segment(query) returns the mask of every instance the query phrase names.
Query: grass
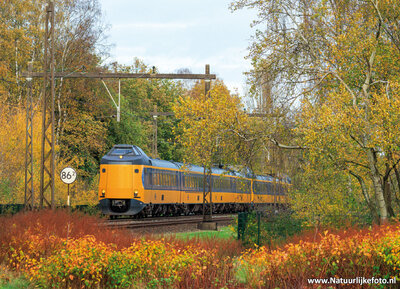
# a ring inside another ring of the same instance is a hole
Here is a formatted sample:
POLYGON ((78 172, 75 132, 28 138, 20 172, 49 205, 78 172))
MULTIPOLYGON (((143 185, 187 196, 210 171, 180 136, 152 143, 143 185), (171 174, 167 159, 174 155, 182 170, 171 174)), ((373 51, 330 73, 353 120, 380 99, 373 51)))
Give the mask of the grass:
POLYGON ((0 289, 20 289, 29 288, 31 287, 29 281, 24 277, 20 274, 14 273, 16 272, 11 271, 5 267, 0 265, 0 289))
POLYGON ((224 239, 232 239, 236 238, 236 236, 234 232, 231 228, 231 226, 223 226, 225 227, 220 227, 217 232, 212 230, 208 231, 204 231, 188 232, 175 233, 175 237, 178 239, 190 240, 191 239, 205 239, 209 238, 224 239))
POLYGON ((30 283, 24 278, 22 277, 20 277, 15 279, 8 281, 10 282, 2 283, 2 280, 0 284, 0 289, 22 289, 29 288, 30 283))

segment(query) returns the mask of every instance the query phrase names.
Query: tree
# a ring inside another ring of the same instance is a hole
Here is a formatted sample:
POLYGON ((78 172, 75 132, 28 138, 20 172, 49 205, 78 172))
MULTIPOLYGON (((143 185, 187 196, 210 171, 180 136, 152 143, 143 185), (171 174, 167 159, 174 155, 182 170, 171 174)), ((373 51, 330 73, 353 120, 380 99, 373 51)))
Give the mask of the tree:
MULTIPOLYGON (((177 141, 182 145, 184 153, 183 159, 186 164, 195 164, 204 167, 204 178, 203 187, 205 193, 206 187, 206 175, 210 179, 212 167, 218 164, 228 164, 232 165, 237 164, 241 153, 238 149, 237 134, 234 133, 237 129, 239 123, 243 123, 246 116, 243 112, 241 106, 240 100, 237 96, 232 96, 222 81, 218 80, 214 82, 208 96, 204 92, 204 82, 198 82, 189 93, 188 95, 180 97, 174 106, 175 117, 180 120, 177 128, 182 133, 177 137, 177 141)), ((209 193, 211 189, 209 185, 208 189, 209 193)))
MULTIPOLYGON (((158 112, 171 112, 174 102, 185 92, 181 83, 172 80, 148 79, 128 79, 121 82, 121 122, 116 122, 115 119, 111 119, 108 126, 109 130, 108 137, 109 146, 119 143, 126 143, 138 145, 146 152, 150 155, 152 154, 154 128, 154 123, 152 113, 156 105, 158 112)), ((160 157, 163 159, 181 161, 181 155, 179 152, 179 147, 174 142, 175 136, 173 129, 176 125, 176 118, 173 116, 159 116, 157 124, 157 136, 158 155, 151 155, 155 158, 160 157)), ((154 70, 149 68, 141 61, 136 58, 133 66, 126 66, 114 64, 114 72, 135 73, 149 73, 154 70)), ((118 91, 117 87, 118 83, 108 82, 111 91, 118 91)), ((110 100, 110 106, 112 105, 110 100)))
MULTIPOLYGON (((397 105, 398 94, 397 85, 398 73, 396 67, 400 64, 399 35, 398 17, 400 13, 398 1, 307 1, 299 0, 277 1, 259 1, 243 0, 233 3, 233 9, 248 7, 256 8, 259 12, 259 20, 254 23, 267 23, 267 29, 257 32, 250 50, 250 56, 253 60, 252 81, 255 85, 260 78, 267 73, 275 88, 272 93, 281 93, 285 100, 296 99, 302 112, 298 114, 296 131, 298 143, 303 147, 307 147, 307 151, 303 156, 311 165, 318 167, 322 158, 337 169, 347 172, 359 186, 360 196, 365 199, 372 212, 376 206, 380 220, 384 222, 394 212, 391 201, 392 197, 390 179, 399 161, 396 135, 398 114, 397 105), (374 192, 373 196, 369 196, 369 191, 374 192)), ((344 178, 338 178, 339 183, 344 178)))
POLYGON ((41 51, 40 40, 43 30, 40 24, 43 19, 41 11, 43 5, 38 1, 31 1, 23 0, 19 1, 13 0, 6 0, 0 2, 0 89, 0 102, 18 104, 22 101, 23 91, 23 79, 20 78, 20 72, 25 69, 26 70, 28 61, 34 61, 40 58, 41 51))
MULTIPOLYGON (((105 145, 103 137, 105 126, 97 117, 102 109, 97 109, 93 104, 102 105, 102 96, 97 93, 96 88, 101 84, 82 80, 71 80, 57 79, 56 84, 56 123, 57 157, 59 164, 66 164, 78 167, 78 174, 86 177, 86 181, 93 178, 93 174, 97 174, 98 158, 104 153, 105 145), (88 136, 87 131, 93 135, 88 136), (76 148, 85 148, 80 150, 76 148)), ((46 1, 21 1, 8 0, 0 2, 0 102, 3 107, 20 107, 25 105, 26 81, 20 77, 20 73, 27 70, 27 62, 33 61, 35 71, 42 71, 44 28, 45 11, 46 1)), ((104 36, 104 29, 98 2, 94 0, 76 0, 72 1, 56 1, 55 42, 54 40, 56 70, 65 72, 82 71, 83 64, 89 70, 96 70, 105 51, 102 40, 104 36)), ((41 81, 33 81, 33 93, 35 112, 35 122, 40 116, 40 101, 42 97, 41 81)), ((22 123, 8 112, 1 115, 1 122, 12 120, 16 130, 23 132, 25 125, 19 127, 22 123)), ((14 189, 14 184, 22 181, 23 164, 15 177, 19 176, 18 181, 12 183, 14 189)), ((16 159, 0 164, 0 166, 6 165, 13 166, 20 163, 16 159)), ((15 109, 14 115, 22 114, 24 110, 15 109)), ((35 123, 34 128, 35 135, 41 126, 35 123)), ((35 148, 40 142, 35 139, 35 148)), ((35 155, 35 161, 41 158, 35 155)))

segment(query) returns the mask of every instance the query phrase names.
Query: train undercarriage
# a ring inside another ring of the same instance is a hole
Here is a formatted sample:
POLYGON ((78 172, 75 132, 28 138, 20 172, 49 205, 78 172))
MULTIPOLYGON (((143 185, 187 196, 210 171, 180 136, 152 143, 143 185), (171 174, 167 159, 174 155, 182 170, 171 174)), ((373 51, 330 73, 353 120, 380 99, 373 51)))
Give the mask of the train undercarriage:
MULTIPOLYGON (((109 215, 112 219, 119 216, 129 216, 135 218, 153 217, 172 216, 191 215, 202 214, 203 207, 203 203, 197 204, 174 203, 172 204, 145 204, 139 201, 133 199, 115 200, 105 199, 100 201, 101 209, 104 215, 109 215)), ((250 210, 252 206, 251 204, 230 203, 213 203, 213 214, 232 213, 241 212, 250 210)))
MULTIPOLYGON (((108 215, 112 219, 122 216, 128 216, 132 218, 160 217, 173 216, 182 216, 203 214, 203 203, 193 204, 178 203, 168 204, 151 204, 153 203, 146 204, 134 199, 126 199, 122 200, 114 199, 101 200, 100 204, 103 214, 108 215)), ((243 212, 252 210, 256 207, 266 207, 277 206, 277 204, 260 204, 238 203, 213 203, 213 214, 225 214, 243 212)))

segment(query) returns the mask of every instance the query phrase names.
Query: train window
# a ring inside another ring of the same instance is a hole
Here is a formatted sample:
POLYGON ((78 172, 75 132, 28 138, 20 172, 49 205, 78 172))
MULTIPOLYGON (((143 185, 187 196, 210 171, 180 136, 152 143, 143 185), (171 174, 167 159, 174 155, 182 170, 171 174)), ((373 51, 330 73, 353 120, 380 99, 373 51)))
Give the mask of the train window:
POLYGON ((231 183, 230 192, 236 192, 236 179, 232 178, 231 179, 231 183))
POLYGON ((230 178, 227 178, 223 179, 223 189, 225 192, 229 192, 231 191, 231 187, 230 178))
POLYGON ((222 176, 213 176, 213 184, 212 182, 213 191, 220 192, 228 192, 231 190, 230 185, 230 180, 228 177, 222 176))
POLYGON ((190 187, 190 177, 188 175, 184 174, 183 177, 183 185, 185 189, 189 189, 190 187))
POLYGON ((250 181, 246 180, 239 180, 237 186, 238 191, 242 193, 246 193, 245 194, 249 193, 250 189, 250 181))
POLYGON ((140 155, 139 151, 135 148, 133 147, 129 148, 116 148, 112 149, 109 153, 109 155, 116 156, 120 156, 124 155, 135 156, 140 155))
MULTIPOLYGON (((198 175, 197 178, 197 187, 199 190, 203 189, 203 187, 204 181, 203 183, 204 178, 203 175, 198 175)), ((206 180, 206 185, 209 185, 208 184, 208 183, 206 180)), ((206 186, 206 190, 207 190, 207 186, 206 186)))
POLYGON ((256 194, 261 195, 272 194, 272 188, 273 184, 269 182, 258 181, 254 181, 253 186, 253 192, 256 194))
POLYGON ((220 192, 221 191, 220 188, 220 181, 219 177, 213 176, 212 179, 212 191, 216 192, 220 192))
MULTIPOLYGON (((183 178, 183 185, 186 190, 198 191, 202 191, 203 189, 203 180, 204 176, 201 174, 192 174, 190 175, 184 175, 183 178)), ((177 182, 177 177, 175 177, 175 181, 173 182, 177 182)), ((208 182, 206 182, 206 185, 208 185, 208 182)))
POLYGON ((259 186, 258 181, 254 181, 253 184, 253 192, 254 194, 258 194, 259 190, 259 186))
POLYGON ((265 192, 266 194, 270 194, 271 195, 273 190, 272 189, 272 184, 268 182, 267 184, 266 182, 266 188, 265 192))
POLYGON ((144 168, 143 172, 143 176, 144 186, 146 189, 149 188, 151 188, 153 183, 152 174, 152 170, 148 168, 144 168))
POLYGON ((143 172, 143 176, 144 184, 145 188, 149 188, 149 189, 153 188, 170 189, 176 189, 179 187, 178 180, 178 172, 174 171, 162 170, 157 169, 145 168, 143 172))

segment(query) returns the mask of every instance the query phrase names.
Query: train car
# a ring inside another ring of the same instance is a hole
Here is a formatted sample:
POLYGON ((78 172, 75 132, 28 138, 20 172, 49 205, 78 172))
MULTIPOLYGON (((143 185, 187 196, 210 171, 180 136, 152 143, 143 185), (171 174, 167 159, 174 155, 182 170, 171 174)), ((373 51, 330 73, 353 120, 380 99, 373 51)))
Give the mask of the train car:
POLYGON ((100 168, 99 199, 101 209, 103 214, 113 216, 123 215, 152 216, 182 215, 202 213, 203 195, 203 185, 206 180, 206 187, 211 186, 213 209, 214 213, 235 212, 247 210, 255 204, 285 204, 285 195, 290 184, 290 179, 281 180, 268 176, 257 176, 249 177, 238 173, 217 168, 212 169, 211 178, 204 178, 202 167, 192 165, 184 169, 181 163, 149 158, 139 147, 132 145, 115 145, 101 160, 100 168))

